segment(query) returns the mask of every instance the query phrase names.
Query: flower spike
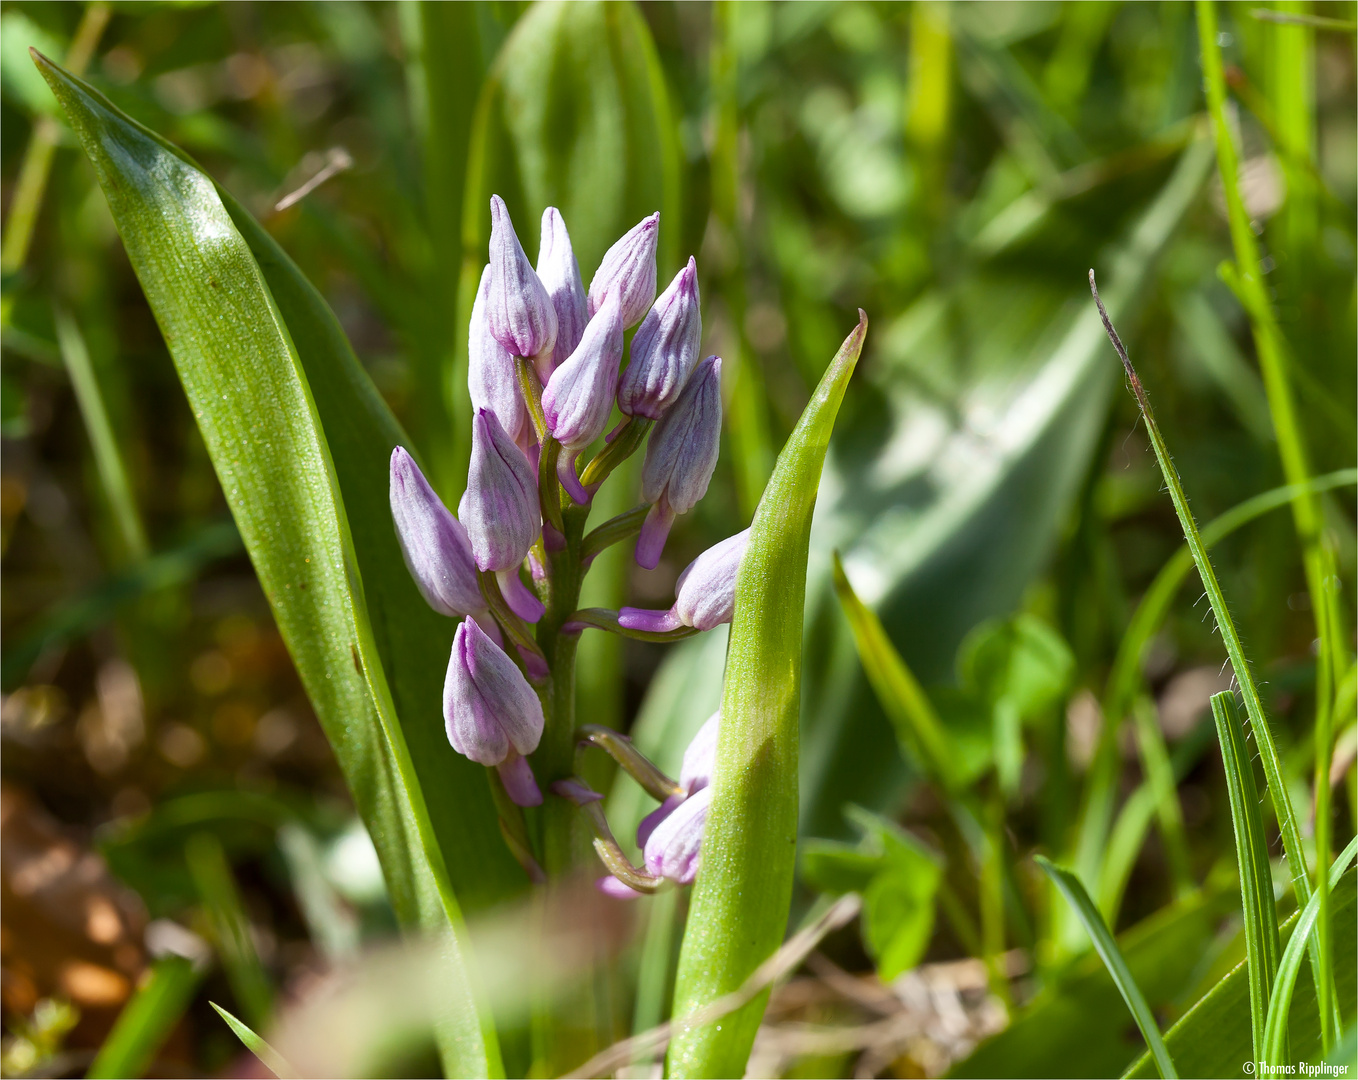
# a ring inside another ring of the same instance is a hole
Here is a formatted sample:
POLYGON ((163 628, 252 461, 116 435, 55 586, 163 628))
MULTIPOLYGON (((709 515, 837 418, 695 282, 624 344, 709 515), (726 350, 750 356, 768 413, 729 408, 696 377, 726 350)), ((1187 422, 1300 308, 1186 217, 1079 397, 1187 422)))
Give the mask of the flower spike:
POLYGON ((656 253, 660 216, 658 212, 644 219, 612 245, 604 257, 590 284, 588 295, 588 311, 591 317, 602 309, 608 296, 616 294, 620 299, 624 327, 630 328, 643 318, 655 297, 657 272, 656 253))
POLYGON ((621 378, 618 393, 618 406, 623 413, 658 420, 673 405, 688 381, 698 358, 701 340, 701 320, 696 263, 691 256, 687 266, 681 270, 644 318, 632 341, 629 363, 621 378))
POLYGON ((636 547, 636 561, 645 569, 655 569, 675 517, 690 510, 705 494, 719 456, 722 413, 720 386, 721 357, 711 356, 700 365, 670 411, 659 421, 650 437, 642 473, 642 497, 652 508, 641 528, 636 547))
POLYGON ((490 284, 487 305, 487 314, 491 333, 512 355, 531 358, 552 349, 557 333, 557 319, 555 309, 546 289, 524 253, 502 199, 497 194, 491 197, 492 229, 489 248, 490 284))

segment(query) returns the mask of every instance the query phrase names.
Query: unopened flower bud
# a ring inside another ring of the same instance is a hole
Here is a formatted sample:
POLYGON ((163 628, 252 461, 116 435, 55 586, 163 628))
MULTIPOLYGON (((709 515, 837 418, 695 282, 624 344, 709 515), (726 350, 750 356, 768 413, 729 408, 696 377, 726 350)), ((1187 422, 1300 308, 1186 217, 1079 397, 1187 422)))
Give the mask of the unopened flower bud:
POLYGON ((507 603, 525 620, 535 622, 543 616, 543 605, 524 585, 518 575, 519 568, 540 532, 540 515, 536 483, 530 463, 488 409, 478 409, 473 420, 471 464, 461 510, 475 562, 482 571, 495 571, 507 603))
POLYGON ((553 347, 557 331, 556 312, 548 293, 526 256, 515 232, 505 205, 497 194, 491 197, 492 230, 489 247, 490 287, 487 305, 487 315, 491 332, 501 345, 515 356, 532 357, 553 347))
POLYGON ((650 437, 642 473, 642 498, 652 505, 638 537, 635 556, 639 566, 655 569, 676 515, 688 512, 705 494, 718 460, 722 419, 720 383, 721 358, 713 355, 701 363, 671 409, 658 422, 650 437))
POLYGON ((693 882, 699 869, 704 826, 712 801, 713 787, 707 786, 685 799, 653 829, 644 845, 644 862, 646 870, 654 876, 668 878, 680 884, 693 882))
POLYGON ((624 327, 631 327, 643 318, 655 297, 657 272, 656 253, 660 216, 658 212, 644 219, 616 242, 605 255, 591 282, 588 294, 588 310, 591 317, 602 308, 609 295, 616 294, 620 300, 624 327))
POLYGON ((393 450, 390 461, 390 506, 404 560, 422 596, 435 611, 451 617, 485 614, 487 605, 480 591, 476 566, 466 530, 441 502, 408 452, 399 446, 393 450))
POLYGON ((538 369, 544 383, 550 375, 551 368, 571 355, 579 344, 588 321, 587 301, 579 267, 562 215, 555 207, 549 207, 543 212, 537 273, 551 300, 557 317, 557 332, 550 365, 546 370, 538 369))
POLYGON ((519 390, 514 355, 501 344, 492 333, 488 318, 488 309, 491 284, 491 269, 488 265, 483 271, 470 317, 468 386, 473 409, 486 409, 495 415, 501 426, 514 442, 521 444, 528 423, 528 414, 519 390))
POLYGON ((501 767, 501 775, 511 796, 520 805, 536 805, 542 799, 523 756, 535 750, 543 733, 544 717, 540 701, 513 661, 471 620, 463 620, 456 633, 444 687, 444 713, 447 735, 454 750, 483 765, 501 767))
POLYGON ((548 429, 564 449, 558 459, 558 475, 562 484, 577 503, 589 503, 589 496, 576 477, 575 462, 579 454, 602 433, 611 411, 623 346, 623 326, 618 295, 611 294, 602 307, 591 319, 577 348, 553 373, 543 393, 542 403, 548 429))
POLYGON ((701 321, 696 262, 691 256, 687 266, 681 270, 644 318, 632 341, 628 366, 621 377, 618 393, 618 406, 623 413, 658 420, 673 405, 688 381, 698 357, 701 340, 701 321))
POLYGON ((749 541, 749 528, 720 542, 697 557, 679 576, 676 586, 676 602, 669 611, 660 611, 624 607, 619 612, 618 623, 622 628, 650 632, 668 632, 687 626, 703 631, 731 621, 734 609, 736 581, 740 563, 749 541))
POLYGON ((709 785, 715 769, 720 717, 719 710, 705 722, 691 741, 684 754, 679 779, 683 792, 666 798, 658 808, 642 820, 637 829, 637 844, 644 849, 653 831, 686 799, 709 785))

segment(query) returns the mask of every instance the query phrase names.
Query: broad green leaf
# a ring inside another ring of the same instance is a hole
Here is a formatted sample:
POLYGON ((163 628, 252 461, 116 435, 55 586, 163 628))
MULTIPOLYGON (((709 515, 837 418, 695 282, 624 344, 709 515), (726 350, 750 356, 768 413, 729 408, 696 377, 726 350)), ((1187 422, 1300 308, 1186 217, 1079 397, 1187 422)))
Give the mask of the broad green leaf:
MULTIPOLYGON (((970 1057, 956 1064, 948 1075, 955 1077, 1038 1076, 1075 1078, 1117 1075, 1141 1054, 1144 1044, 1134 1025, 1129 1022, 1124 1001, 1099 957, 1090 951, 1047 977, 1040 993, 1015 1016, 1006 1030, 978 1046, 970 1057)), ((1193 986, 1205 961, 1210 958, 1218 926, 1234 905, 1230 892, 1204 892, 1158 912, 1118 936, 1118 946, 1135 981, 1157 1015, 1169 1008, 1193 986)), ((1180 1071, 1186 1076, 1213 1075, 1197 1071, 1170 1036, 1166 1041, 1180 1071)), ((1248 1034, 1244 1054, 1236 1063, 1248 1058, 1248 1034)), ((1153 1062, 1148 1075, 1156 1075, 1153 1062)))
POLYGON ((1078 877, 1038 855, 1036 861, 1062 894, 1080 919, 1141 1032, 1161 1076, 1170 1080, 1178 1075, 1166 1049, 1157 1024, 1149 1006, 1114 938, 1078 877))
POLYGON ((281 1080, 288 1080, 298 1075, 283 1056, 265 1040, 240 1020, 214 1002, 209 1002, 211 1006, 227 1024, 245 1047, 251 1051, 268 1070, 281 1080))
POLYGON ((959 674, 963 689, 982 702, 991 719, 994 735, 994 755, 1002 787, 1011 796, 1016 792, 1023 760, 1022 725, 1051 708, 1064 693, 1074 670, 1074 656, 1056 631, 1032 615, 1020 614, 1010 618, 985 622, 968 634, 959 651, 959 674))
POLYGON ((863 895, 863 938, 884 982, 895 978, 918 963, 928 945, 934 924, 934 903, 942 875, 938 859, 908 833, 894 823, 860 807, 850 806, 845 814, 864 835, 858 846, 824 840, 806 840, 801 847, 801 877, 810 886, 831 894, 858 892, 863 895))
MULTIPOLYGON (((825 599, 832 551, 841 551, 847 576, 923 685, 949 679, 958 645, 976 623, 1012 611, 1058 539, 1061 522, 1087 468, 1116 378, 1108 369, 1097 314, 1073 307, 1084 282, 1061 285, 977 270, 956 286, 928 293, 884 331, 877 347, 876 377, 888 410, 882 428, 844 433, 827 460, 821 504, 813 531, 808 585, 806 711, 802 828, 825 836, 840 828, 840 808, 847 800, 883 807, 898 793, 903 776, 891 731, 862 676, 842 622, 825 599)), ((1151 281, 1158 257, 1198 195, 1211 167, 1211 149, 1200 141, 1187 148, 1170 179, 1106 260, 1120 311, 1131 312, 1151 281)))
MULTIPOLYGON (((797 790, 802 638, 808 544, 822 465, 839 405, 862 348, 868 321, 860 311, 860 322, 836 354, 778 459, 751 528, 749 546, 740 566, 726 671, 712 805, 704 832, 703 863, 695 886, 677 972, 674 1014, 679 1019, 736 989, 776 950, 786 929, 794 871, 798 808, 797 790)), ((667 1057, 670 1076, 741 1075, 767 1000, 767 992, 723 1020, 676 1033, 667 1057)))
POLYGON ((156 961, 147 971, 133 996, 123 1008, 86 1074, 88 1080, 111 1080, 145 1075, 156 1054, 184 1014, 204 974, 204 969, 183 956, 168 955, 156 961))
POLYGON ((441 715, 442 685, 456 623, 434 612, 422 599, 406 569, 390 517, 388 463, 392 447, 410 443, 359 362, 328 305, 288 257, 246 211, 219 188, 218 193, 250 248, 287 326, 309 386, 339 484, 377 650, 443 858, 460 905, 471 914, 523 889, 527 879, 502 842, 484 769, 453 751, 447 740, 441 715))
POLYGON ((1277 970, 1280 949, 1273 882, 1252 759, 1233 691, 1225 691, 1211 697, 1211 707, 1218 735, 1230 803, 1240 884, 1250 990, 1250 1005, 1254 1060, 1264 1060, 1264 1029, 1272 983, 1277 970))
MULTIPOLYGON (((382 860, 395 908, 404 923, 457 932, 461 917, 391 696, 373 630, 339 482, 299 353, 254 257, 208 177, 78 79, 40 58, 39 64, 89 157, 180 375, 227 499, 281 631, 382 860)), ((499 1070, 494 1035, 482 1023, 454 942, 449 946, 449 1025, 443 1044, 449 1070, 475 1075, 499 1070)), ((357 525, 377 516, 371 503, 355 507, 357 525)), ((338 383, 357 370, 338 369, 332 381, 338 383)))
MULTIPOLYGON (((1242 962, 1195 1004, 1166 1032, 1166 1045, 1185 1077, 1240 1077, 1242 1063, 1253 1060, 1247 964, 1242 962)), ((1350 960, 1335 965, 1338 1011, 1351 1019, 1358 1003, 1357 968, 1351 961, 1358 946, 1358 892, 1354 873, 1348 872, 1334 886, 1330 895, 1334 955, 1350 960)), ((1314 982, 1311 978, 1299 978, 1289 1012, 1290 1049, 1292 1062, 1316 1060, 1321 1053, 1319 1019, 1314 982)), ((1145 1055, 1123 1074, 1129 1079, 1155 1076, 1154 1064, 1145 1055)), ((1297 925, 1296 913, 1280 927, 1280 934, 1289 940, 1297 925)))

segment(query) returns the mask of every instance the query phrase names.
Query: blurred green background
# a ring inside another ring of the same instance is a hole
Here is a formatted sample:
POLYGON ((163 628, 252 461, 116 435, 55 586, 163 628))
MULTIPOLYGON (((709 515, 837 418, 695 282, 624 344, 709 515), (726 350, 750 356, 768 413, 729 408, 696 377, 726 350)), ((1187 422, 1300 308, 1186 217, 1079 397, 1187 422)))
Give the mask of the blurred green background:
MULTIPOLYGON (((253 943, 239 961, 222 960, 179 1007, 186 1011, 159 1052, 159 1076, 236 1068, 239 1047, 206 1000, 234 1001, 245 1019, 268 1016, 272 998, 302 995, 312 979, 395 928, 369 845, 253 575, 165 348, 100 191, 25 50, 84 67, 86 77, 125 111, 188 152, 234 193, 324 293, 377 386, 431 465, 432 480, 455 506, 465 474, 467 284, 480 274, 491 191, 505 196, 530 254, 543 206, 560 206, 587 281, 605 246, 646 212, 661 210, 663 282, 692 254, 704 297, 704 350, 726 357, 724 454, 708 498, 678 523, 661 567, 642 573, 622 551, 599 559, 593 604, 667 606, 676 574, 709 544, 747 525, 777 450, 863 307, 872 323, 826 467, 812 540, 802 744, 802 830, 805 840, 846 841, 885 817, 945 854, 966 846, 921 778, 860 667, 846 618, 831 587, 831 552, 929 692, 1008 843, 999 942, 1028 956, 1012 992, 1020 1018, 1083 943, 1060 930, 1025 857, 1035 848, 1066 856, 1086 799, 1112 664, 1133 609, 1182 538, 1132 398, 1092 313, 1085 276, 1093 266, 1154 404, 1200 522, 1284 482, 1248 320, 1217 266, 1232 255, 1221 184, 1207 133, 1194 9, 1186 3, 639 3, 531 8, 514 2, 0 4, 0 155, 4 188, 0 632, 3 634, 3 1006, 6 1074, 81 1075, 154 953, 185 927, 227 954, 234 926, 253 943), (1032 677, 1009 731, 991 723, 996 657, 1032 677)), ((1353 3, 1279 5, 1322 25, 1280 23, 1243 3, 1220 8, 1242 189, 1292 363, 1289 374, 1314 475, 1353 467, 1355 452, 1355 200, 1358 199, 1353 3)), ((1229 685, 1223 654, 1194 577, 1152 639, 1141 665, 1183 832, 1142 827, 1113 910, 1119 930, 1196 895, 1197 921, 1157 997, 1172 1016, 1229 954, 1235 856, 1208 695, 1229 685)), ((1317 636, 1295 532, 1286 509, 1258 517, 1215 550, 1220 573, 1295 782, 1294 802, 1308 808, 1317 636)), ((670 648, 587 634, 582 648, 580 698, 594 720, 630 729, 668 767, 719 699, 723 635, 670 648)), ((1322 499, 1342 585, 1343 649, 1353 653, 1353 483, 1334 486, 1322 499)), ((914 961, 941 965, 976 953, 964 919, 902 918, 914 961)), ((1335 849, 1355 831, 1353 669, 1340 686, 1335 849)), ((938 1072, 966 1055, 970 1042, 906 1049, 873 1065, 898 1076, 938 1072)), ((1111 792, 1120 807, 1152 769, 1129 723, 1117 744, 1111 792)), ((847 970, 887 978, 883 944, 846 933, 826 947, 847 970)), ((1136 1055, 1121 1017, 1104 1020, 1123 1042, 1065 1058, 1071 1073, 1121 1069, 1136 1055)), ((938 910, 985 906, 965 857, 948 858, 938 910)), ((799 908, 834 888, 837 848, 809 842, 799 908)), ((850 1069, 853 1056, 773 1055, 773 1071, 850 1069)), ((646 809, 621 785, 610 798, 616 832, 646 809)), ((1010 1057, 1008 1068, 1050 1071, 1053 1059, 1010 1057)))

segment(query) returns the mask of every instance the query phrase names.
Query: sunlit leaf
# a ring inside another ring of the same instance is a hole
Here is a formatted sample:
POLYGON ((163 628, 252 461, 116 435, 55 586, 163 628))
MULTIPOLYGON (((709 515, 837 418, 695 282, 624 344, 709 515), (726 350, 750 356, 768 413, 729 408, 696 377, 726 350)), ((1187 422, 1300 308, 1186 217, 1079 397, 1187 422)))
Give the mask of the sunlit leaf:
MULTIPOLYGON (((862 348, 868 319, 860 312, 860 324, 842 345, 782 451, 757 510, 739 573, 726 670, 713 799, 704 834, 703 865, 696 883, 676 979, 674 1015, 679 1018, 738 988, 777 947, 786 929, 795 861, 802 635, 808 543, 822 466, 839 405, 862 348)), ((732 1075, 742 1071, 768 997, 764 995, 722 1020, 683 1031, 670 1045, 668 1065, 671 1076, 732 1075)))

